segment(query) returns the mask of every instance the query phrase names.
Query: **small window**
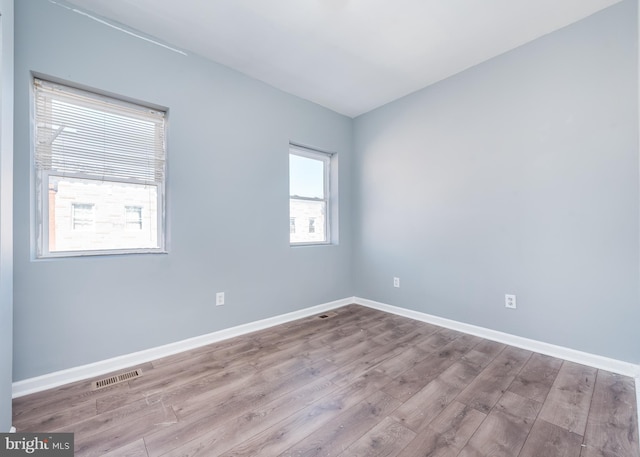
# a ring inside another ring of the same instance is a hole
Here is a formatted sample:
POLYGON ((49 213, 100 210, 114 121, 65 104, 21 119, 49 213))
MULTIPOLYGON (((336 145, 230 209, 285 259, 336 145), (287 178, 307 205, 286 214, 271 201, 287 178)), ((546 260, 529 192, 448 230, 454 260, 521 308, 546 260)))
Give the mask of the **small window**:
POLYGON ((136 206, 125 206, 125 230, 142 230, 142 207, 136 206))
POLYGON ((165 112, 113 98, 36 78, 33 85, 35 126, 34 157, 36 184, 36 235, 37 257, 43 257, 151 252, 164 252, 165 130, 165 112))
POLYGON ((94 205, 85 203, 73 203, 71 207, 72 213, 71 217, 72 219, 72 230, 87 231, 94 229, 95 224, 95 220, 94 205))
POLYGON ((329 218, 330 210, 329 206, 330 172, 331 154, 291 145, 289 157, 290 189, 290 219, 309 220, 308 230, 303 226, 301 230, 295 231, 290 230, 290 241, 291 245, 300 244, 325 244, 330 242, 330 223, 329 218))

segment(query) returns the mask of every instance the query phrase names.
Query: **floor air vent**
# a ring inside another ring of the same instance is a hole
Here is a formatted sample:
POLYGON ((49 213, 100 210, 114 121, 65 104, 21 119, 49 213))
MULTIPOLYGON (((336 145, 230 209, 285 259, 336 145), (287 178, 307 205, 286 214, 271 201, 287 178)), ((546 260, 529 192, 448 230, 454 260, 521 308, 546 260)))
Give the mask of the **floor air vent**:
POLYGON ((325 313, 318 316, 319 319, 325 319, 333 317, 337 315, 337 313, 335 312, 327 312, 329 313, 325 313))
POLYGON ((92 390, 97 390, 113 385, 128 381, 142 376, 142 369, 136 369, 134 370, 120 374, 96 381, 92 382, 92 390))

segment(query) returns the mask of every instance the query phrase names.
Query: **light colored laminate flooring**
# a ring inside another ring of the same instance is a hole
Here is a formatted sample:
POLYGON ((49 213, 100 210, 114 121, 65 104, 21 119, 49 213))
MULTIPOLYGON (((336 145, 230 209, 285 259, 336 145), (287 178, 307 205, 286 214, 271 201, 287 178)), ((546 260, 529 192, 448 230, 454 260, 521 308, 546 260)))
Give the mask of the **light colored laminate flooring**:
POLYGON ((483 457, 640 457, 634 379, 356 305, 336 309, 331 318, 309 317, 140 365, 143 377, 92 392, 90 380, 14 399, 14 424, 19 431, 75 433, 76 456, 116 457, 177 456, 316 456, 483 457))

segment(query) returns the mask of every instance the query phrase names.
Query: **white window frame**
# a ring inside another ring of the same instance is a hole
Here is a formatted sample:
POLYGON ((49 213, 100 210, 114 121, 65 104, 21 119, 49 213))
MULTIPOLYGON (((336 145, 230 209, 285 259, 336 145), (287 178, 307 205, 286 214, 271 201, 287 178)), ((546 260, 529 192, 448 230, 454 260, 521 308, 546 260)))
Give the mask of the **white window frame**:
POLYGON ((126 254, 166 253, 165 195, 166 179, 166 110, 128 101, 93 91, 80 89, 64 83, 59 83, 38 77, 34 77, 31 84, 33 127, 32 156, 35 187, 35 257, 40 259, 62 257, 77 257, 103 255, 126 254), (131 106, 146 110, 162 113, 165 118, 163 125, 163 177, 161 182, 145 182, 132 179, 119 179, 107 176, 99 177, 82 173, 69 173, 46 169, 38 169, 35 163, 37 140, 37 125, 38 119, 35 106, 36 102, 36 83, 53 86, 72 93, 79 93, 93 99, 118 105, 131 106), (49 182, 51 177, 73 178, 103 182, 108 181, 117 183, 138 184, 157 188, 157 248, 139 248, 105 249, 70 251, 49 251, 49 182))
POLYGON ((332 212, 331 203, 332 199, 331 190, 332 186, 331 181, 331 166, 332 158, 334 154, 291 143, 289 144, 289 156, 293 155, 322 161, 324 165, 323 170, 323 194, 324 198, 317 198, 294 196, 289 195, 289 201, 293 200, 304 201, 322 201, 325 205, 324 230, 325 236, 325 240, 321 241, 315 241, 293 242, 290 239, 290 246, 332 245, 332 238, 331 234, 332 226, 331 216, 332 212))

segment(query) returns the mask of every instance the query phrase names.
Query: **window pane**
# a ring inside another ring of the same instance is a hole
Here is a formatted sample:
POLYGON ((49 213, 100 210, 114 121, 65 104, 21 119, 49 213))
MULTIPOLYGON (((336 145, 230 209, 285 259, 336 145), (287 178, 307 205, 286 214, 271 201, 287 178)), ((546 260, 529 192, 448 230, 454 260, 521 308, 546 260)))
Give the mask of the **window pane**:
POLYGON ((136 206, 125 206, 125 228, 128 230, 142 230, 143 225, 142 222, 142 207, 136 206))
POLYGON ((304 200, 290 199, 290 217, 304 221, 309 219, 309 224, 299 224, 294 232, 290 232, 290 243, 303 243, 324 242, 327 240, 325 232, 325 223, 326 203, 323 201, 304 200))
POLYGON ((82 230, 87 231, 92 230, 95 226, 95 222, 94 205, 92 204, 76 203, 72 203, 72 226, 73 230, 82 230))
POLYGON ((325 162, 326 161, 299 156, 294 154, 290 154, 290 196, 297 196, 311 198, 324 198, 324 178, 325 174, 324 170, 325 162))
POLYGON ((54 252, 148 248, 159 248, 157 236, 158 214, 158 186, 53 176, 49 176, 49 191, 49 251, 54 252), (127 204, 123 212, 123 202, 127 204))

